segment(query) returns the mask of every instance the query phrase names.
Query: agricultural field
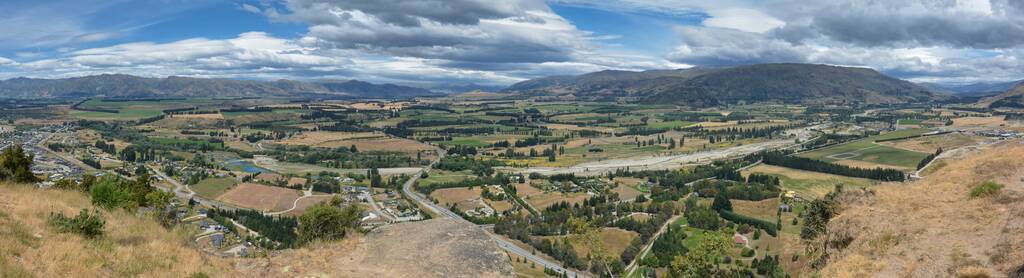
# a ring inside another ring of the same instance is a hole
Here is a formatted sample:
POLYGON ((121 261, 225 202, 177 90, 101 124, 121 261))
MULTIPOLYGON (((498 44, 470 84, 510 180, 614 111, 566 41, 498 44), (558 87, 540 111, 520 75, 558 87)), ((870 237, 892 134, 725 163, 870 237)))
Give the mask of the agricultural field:
POLYGON ((923 134, 930 131, 926 129, 909 129, 891 132, 826 148, 798 154, 802 157, 816 159, 828 162, 835 162, 851 166, 866 168, 884 167, 909 170, 915 168, 920 161, 928 155, 927 153, 913 151, 892 147, 874 142, 878 140, 891 139, 923 134))
POLYGON ((234 178, 226 177, 224 178, 207 178, 194 185, 189 187, 197 194, 203 197, 211 199, 215 199, 229 190, 238 183, 234 178))
POLYGON ((230 204, 263 212, 283 211, 291 208, 294 203, 302 194, 300 191, 292 189, 251 183, 241 183, 219 196, 217 200, 230 204))
POLYGON ((748 176, 752 173, 757 173, 775 176, 780 178, 781 184, 784 189, 794 191, 800 196, 815 198, 819 198, 823 196, 834 189, 836 185, 841 185, 845 187, 864 187, 872 185, 878 182, 867 179, 842 176, 830 174, 794 169, 771 165, 766 165, 762 164, 749 169, 744 170, 741 174, 748 176))

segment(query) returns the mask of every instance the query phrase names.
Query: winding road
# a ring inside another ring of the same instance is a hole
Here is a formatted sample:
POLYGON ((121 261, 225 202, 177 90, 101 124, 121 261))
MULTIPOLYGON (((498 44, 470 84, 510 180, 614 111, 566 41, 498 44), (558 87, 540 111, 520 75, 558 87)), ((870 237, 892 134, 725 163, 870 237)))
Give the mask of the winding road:
MULTIPOLYGON (((551 261, 533 254, 532 252, 522 248, 500 236, 493 233, 486 228, 491 226, 489 225, 476 226, 489 235, 497 244, 497 246, 507 251, 527 259, 537 264, 555 271, 559 273, 565 273, 570 277, 593 277, 589 274, 584 272, 579 272, 568 269, 562 267, 561 263, 555 261, 551 261)), ((423 173, 428 173, 435 163, 447 154, 443 149, 437 148, 438 158, 433 162, 411 178, 403 185, 402 190, 403 194, 408 198, 431 211, 432 213, 444 218, 454 219, 472 224, 457 214, 439 205, 435 204, 418 192, 413 189, 415 183, 423 173)))

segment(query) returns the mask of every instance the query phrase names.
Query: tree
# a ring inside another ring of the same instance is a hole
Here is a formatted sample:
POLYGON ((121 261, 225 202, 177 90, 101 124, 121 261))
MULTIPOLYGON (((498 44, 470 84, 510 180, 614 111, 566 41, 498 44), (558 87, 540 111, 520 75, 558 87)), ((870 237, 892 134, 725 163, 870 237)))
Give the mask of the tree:
POLYGON ((716 212, 706 205, 696 205, 696 206, 686 211, 685 216, 689 224, 690 225, 696 228, 710 230, 717 230, 719 227, 719 222, 718 215, 716 212))
POLYGON ((731 202, 725 194, 719 193, 715 197, 713 202, 711 208, 716 211, 721 211, 725 210, 728 211, 732 211, 733 209, 731 202))
POLYGON ((684 255, 676 257, 672 264, 671 270, 674 276, 679 277, 713 277, 718 271, 718 259, 726 254, 731 248, 730 240, 728 234, 716 233, 707 233, 698 245, 684 255))
POLYGON ((349 151, 353 153, 357 153, 358 151, 357 147, 353 144, 352 144, 349 149, 349 151))
POLYGON ((358 227, 362 209, 354 204, 341 208, 336 205, 336 201, 333 200, 326 204, 320 204, 312 207, 303 213, 299 218, 298 234, 300 242, 307 243, 320 240, 335 240, 343 238, 347 235, 348 231, 358 227))
POLYGON ((3 152, 0 156, 0 180, 8 180, 20 183, 31 183, 39 181, 32 173, 30 168, 35 156, 30 154, 26 154, 21 145, 13 145, 3 150, 3 152))
POLYGON ((133 201, 130 193, 122 189, 117 179, 110 176, 100 179, 90 190, 90 196, 93 204, 107 209, 124 208, 130 208, 138 205, 133 201))

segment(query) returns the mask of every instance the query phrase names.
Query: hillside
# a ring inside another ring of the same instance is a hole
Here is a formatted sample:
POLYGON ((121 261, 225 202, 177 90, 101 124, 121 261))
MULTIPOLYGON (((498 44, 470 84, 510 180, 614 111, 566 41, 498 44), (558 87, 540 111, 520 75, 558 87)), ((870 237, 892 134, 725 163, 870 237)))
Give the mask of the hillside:
POLYGON ((576 76, 555 76, 528 80, 514 84, 503 90, 505 92, 512 92, 533 95, 563 95, 570 94, 592 98, 606 98, 623 97, 646 94, 662 87, 683 82, 689 79, 716 70, 707 68, 692 68, 690 69, 668 70, 653 70, 638 72, 609 70, 584 74, 576 76))
POLYGON ((918 102, 939 99, 946 96, 930 92, 924 88, 910 82, 890 77, 870 69, 806 64, 763 64, 729 68, 704 74, 690 79, 685 82, 666 87, 652 94, 646 101, 653 103, 669 103, 703 105, 716 105, 726 103, 774 101, 778 102, 811 104, 880 103, 918 102))
POLYGON ((604 71, 575 76, 557 76, 524 81, 508 87, 503 91, 535 95, 573 95, 578 98, 608 100, 617 97, 636 97, 650 103, 670 103, 699 106, 708 106, 729 103, 770 101, 793 103, 892 103, 926 101, 945 98, 945 94, 936 93, 910 82, 886 76, 871 69, 805 64, 762 64, 727 68, 696 68, 676 70, 656 70, 639 72, 621 71, 604 71))
POLYGON ((1005 141, 978 149, 962 149, 950 152, 941 168, 921 180, 907 184, 890 184, 873 187, 872 192, 840 201, 839 212, 828 224, 827 245, 827 263, 821 271, 821 277, 1014 277, 1010 273, 1024 274, 1024 197, 1024 161, 1017 158, 1024 156, 1024 145, 1017 141, 1005 141), (970 190, 985 181, 993 181, 1006 186, 993 196, 971 198, 970 190))
POLYGON ((404 98, 434 95, 438 94, 425 89, 389 84, 375 84, 354 80, 309 82, 286 80, 271 82, 225 79, 190 78, 186 77, 149 78, 118 74, 116 75, 105 74, 100 75, 60 79, 45 79, 17 78, 0 81, 0 98, 91 98, 95 97, 106 98, 156 98, 179 97, 292 97, 300 95, 329 98, 404 98))
POLYGON ((984 82, 961 84, 949 84, 927 83, 918 83, 922 86, 936 92, 944 92, 961 96, 987 96, 996 95, 1011 89, 1018 85, 1024 83, 1024 80, 1016 80, 1018 81, 1000 82, 984 82))
POLYGON ((1024 84, 1021 84, 1003 93, 980 100, 978 104, 984 107, 998 108, 1002 107, 1013 108, 1024 108, 1024 84))
POLYGON ((506 277, 512 277, 512 266, 506 254, 482 231, 471 224, 452 220, 433 220, 398 224, 378 229, 365 235, 356 235, 339 242, 323 243, 300 249, 285 250, 268 258, 223 258, 205 254, 192 247, 190 232, 182 229, 167 230, 150 218, 119 210, 111 212, 101 210, 106 223, 104 236, 90 241, 76 234, 58 233, 45 223, 51 211, 74 215, 84 208, 94 208, 83 193, 58 190, 38 190, 29 185, 0 184, 0 243, 0 277, 184 277, 199 273, 215 277, 506 277))

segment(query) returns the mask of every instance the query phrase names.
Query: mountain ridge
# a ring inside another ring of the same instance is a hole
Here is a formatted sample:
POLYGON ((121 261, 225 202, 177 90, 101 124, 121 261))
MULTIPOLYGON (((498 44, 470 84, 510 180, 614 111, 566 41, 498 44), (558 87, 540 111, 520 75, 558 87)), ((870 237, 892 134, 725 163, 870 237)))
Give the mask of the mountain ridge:
POLYGON ((38 98, 50 99, 65 98, 150 98, 173 97, 292 97, 298 95, 313 95, 332 98, 406 98, 426 96, 437 96, 441 94, 425 89, 392 84, 377 84, 356 80, 299 81, 294 80, 260 81, 217 78, 201 78, 174 76, 160 78, 144 77, 122 74, 103 74, 87 76, 57 79, 41 79, 21 77, 4 80, 0 80, 0 97, 17 99, 38 98))
POLYGON ((603 71, 574 76, 557 76, 528 80, 511 85, 502 91, 532 95, 571 95, 577 98, 609 100, 624 97, 633 98, 650 103, 669 103, 699 106, 708 106, 732 103, 751 102, 820 103, 844 104, 853 103, 889 103, 912 102, 946 99, 948 95, 936 92, 910 82, 885 75, 869 68, 845 67, 827 65, 783 63, 711 68, 702 67, 672 70, 654 70, 638 72, 622 71, 603 71))

